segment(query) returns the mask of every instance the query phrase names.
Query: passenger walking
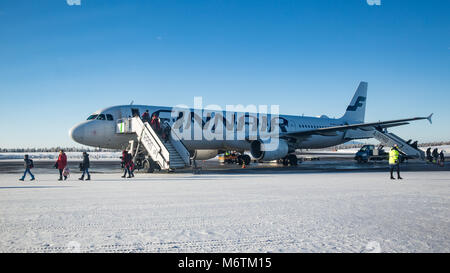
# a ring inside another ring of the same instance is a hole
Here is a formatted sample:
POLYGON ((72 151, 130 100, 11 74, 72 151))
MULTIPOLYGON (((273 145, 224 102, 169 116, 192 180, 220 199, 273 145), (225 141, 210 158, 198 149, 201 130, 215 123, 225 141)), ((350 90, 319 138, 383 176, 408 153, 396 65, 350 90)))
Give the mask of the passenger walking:
POLYGON ((67 173, 63 173, 63 172, 67 165, 67 157, 63 150, 60 150, 60 152, 56 164, 55 162, 55 167, 59 170, 59 174, 60 174, 58 181, 64 180, 63 179, 63 175, 65 181, 67 178, 67 173))
POLYGON ((433 163, 438 163, 438 159, 439 155, 438 150, 439 149, 435 148, 432 153, 433 161, 433 163))
POLYGON ((121 168, 124 168, 125 164, 125 162, 127 151, 125 150, 122 151, 122 156, 120 157, 121 161, 121 168))
POLYGON ((126 178, 126 177, 130 178, 134 177, 133 171, 134 167, 134 165, 131 154, 124 150, 122 153, 122 163, 124 167, 124 173, 122 177, 122 178, 126 178), (128 177, 127 175, 128 173, 128 177))
POLYGON ((80 180, 84 180, 85 173, 86 175, 87 173, 87 177, 86 181, 91 179, 89 171, 90 165, 89 154, 86 153, 88 152, 83 152, 83 155, 82 170, 83 171, 82 176, 78 179, 80 180))
POLYGON ((155 114, 152 115, 152 119, 150 123, 150 124, 152 128, 155 132, 156 134, 160 135, 161 131, 161 128, 158 116, 155 114))
POLYGON ((444 166, 445 159, 444 152, 442 149, 439 155, 440 161, 440 165, 443 166, 444 166))
POLYGON ((124 169, 124 173, 122 177, 123 178, 125 178, 128 173, 127 164, 126 159, 127 161, 127 156, 128 152, 125 150, 122 151, 121 162, 122 168, 124 169))
POLYGON ((27 173, 29 173, 31 177, 31 181, 35 180, 35 178, 33 174, 31 173, 30 169, 34 167, 34 165, 33 160, 29 159, 29 157, 26 153, 26 155, 24 155, 24 163, 25 171, 23 175, 19 180, 24 181, 25 178, 27 173))
POLYGON ((135 163, 134 165, 133 159, 131 154, 128 154, 129 158, 128 160, 129 162, 129 168, 128 166, 129 172, 129 177, 127 178, 131 178, 134 177, 135 163))
POLYGON ((171 132, 171 128, 169 124, 168 123, 164 123, 161 130, 162 133, 161 134, 162 139, 166 142, 170 141, 169 140, 169 137, 171 132))
POLYGON ((402 177, 400 175, 400 161, 399 159, 400 153, 398 149, 398 145, 394 143, 394 147, 392 147, 389 153, 389 157, 390 173, 390 179, 395 179, 393 175, 394 168, 397 172, 397 179, 402 179, 402 177))
POLYGON ((143 122, 150 122, 150 119, 149 110, 145 110, 147 111, 143 113, 142 118, 143 122))
POLYGON ((431 151, 431 147, 429 147, 426 151, 426 157, 427 161, 431 163, 432 162, 431 151))

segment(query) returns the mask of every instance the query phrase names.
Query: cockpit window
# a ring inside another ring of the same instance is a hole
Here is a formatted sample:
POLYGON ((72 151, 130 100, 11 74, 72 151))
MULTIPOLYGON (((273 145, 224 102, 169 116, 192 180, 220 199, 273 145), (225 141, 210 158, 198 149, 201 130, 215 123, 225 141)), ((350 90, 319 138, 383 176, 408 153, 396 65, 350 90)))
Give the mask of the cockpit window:
POLYGON ((106 114, 107 121, 108 120, 110 121, 114 120, 113 116, 110 114, 106 114))
POLYGON ((99 116, 98 114, 97 120, 105 120, 105 115, 104 114, 100 114, 99 116))
POLYGON ((97 118, 99 116, 96 114, 92 114, 94 115, 90 115, 87 119, 88 120, 93 120, 97 118))

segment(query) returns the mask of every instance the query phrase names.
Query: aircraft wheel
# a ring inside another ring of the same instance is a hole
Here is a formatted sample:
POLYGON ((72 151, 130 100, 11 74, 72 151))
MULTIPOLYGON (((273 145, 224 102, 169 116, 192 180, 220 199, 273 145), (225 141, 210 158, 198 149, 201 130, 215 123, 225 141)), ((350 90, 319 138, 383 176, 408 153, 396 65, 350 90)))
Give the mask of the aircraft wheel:
POLYGON ((237 161, 238 165, 242 165, 243 163, 243 159, 241 155, 240 155, 237 157, 237 161))
POLYGON ((246 154, 245 154, 241 156, 242 161, 246 164, 244 165, 249 165, 251 161, 251 160, 250 156, 246 154))
POLYGON ((297 166, 298 164, 298 160, 295 154, 291 154, 289 155, 288 156, 288 160, 290 165, 293 166, 297 166))
POLYGON ((145 169, 147 173, 153 173, 154 171, 154 167, 152 163, 153 162, 149 162, 151 161, 147 159, 147 160, 144 161, 144 171, 145 169))

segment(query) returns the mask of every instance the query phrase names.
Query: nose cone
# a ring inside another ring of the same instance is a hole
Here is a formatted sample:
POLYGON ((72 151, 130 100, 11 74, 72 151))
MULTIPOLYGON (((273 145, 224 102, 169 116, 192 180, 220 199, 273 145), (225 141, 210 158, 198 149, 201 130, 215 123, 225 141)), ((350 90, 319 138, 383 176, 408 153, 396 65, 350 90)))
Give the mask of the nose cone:
POLYGON ((81 125, 77 125, 70 129, 69 134, 72 139, 76 142, 82 144, 84 144, 85 134, 85 126, 81 125))

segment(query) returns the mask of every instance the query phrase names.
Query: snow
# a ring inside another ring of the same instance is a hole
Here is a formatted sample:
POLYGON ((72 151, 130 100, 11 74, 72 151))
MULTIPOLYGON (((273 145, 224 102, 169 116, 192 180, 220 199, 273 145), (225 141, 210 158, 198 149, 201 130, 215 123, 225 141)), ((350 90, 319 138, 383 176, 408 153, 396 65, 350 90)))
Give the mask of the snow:
POLYGON ((386 172, 278 173, 252 171, 247 174, 213 174, 195 175, 183 173, 165 174, 137 174, 136 179, 121 179, 119 174, 93 174, 93 181, 78 181, 75 176, 65 182, 55 181, 55 174, 39 174, 35 182, 19 182, 15 174, 0 174, 0 252, 66 252, 70 251, 93 252, 367 252, 372 250, 386 252, 450 252, 450 173, 445 171, 437 172, 405 172, 403 181, 390 181, 386 172))
MULTIPOLYGON (((33 160, 38 161, 52 161, 58 159, 58 152, 20 152, 10 153, 4 152, 0 154, 0 160, 23 160, 25 154, 28 154, 33 160)), ((118 161, 121 155, 121 152, 89 152, 90 158, 91 160, 112 161, 118 161)), ((323 153, 323 152, 339 154, 355 154, 360 148, 349 148, 347 149, 340 149, 336 151, 332 150, 302 150, 302 152, 311 153, 311 154, 318 153, 323 153)), ((82 161, 82 152, 66 152, 68 160, 75 161, 82 161)), ((431 146, 432 150, 435 148, 438 148, 439 152, 443 149, 445 154, 450 154, 450 145, 444 145, 440 146, 431 146)), ((429 147, 418 147, 424 151, 429 147)), ((389 150, 388 146, 385 150, 389 150)))
MULTIPOLYGON (((8 153, 0 153, 0 160, 23 160, 25 154, 27 154, 35 161, 45 161, 47 160, 52 161, 57 160, 59 153, 57 152, 20 152, 8 153)), ((104 161, 113 160, 120 160, 121 152, 88 152, 90 160, 100 160, 104 161)), ((73 160, 81 161, 83 157, 82 156, 82 152, 66 152, 68 160, 73 160)))
MULTIPOLYGON (((445 155, 450 154, 450 145, 442 145, 440 146, 434 146, 420 147, 418 148, 425 152, 428 148, 429 147, 431 147, 431 151, 436 148, 437 148, 439 152, 444 149, 444 153, 445 155)), ((342 153, 349 153, 354 154, 359 151, 360 148, 350 148, 346 149, 340 149, 336 151, 330 151, 337 154, 342 153)), ((385 151, 389 151, 390 147, 384 147, 385 151)), ((313 150, 307 152, 314 152, 314 150, 313 150)))
POLYGON ((431 147, 431 151, 433 151, 436 147, 440 153, 441 150, 444 150, 444 154, 446 155, 450 153, 450 145, 443 145, 441 146, 436 146, 422 147, 418 147, 425 152, 426 152, 426 150, 430 147, 431 147))

